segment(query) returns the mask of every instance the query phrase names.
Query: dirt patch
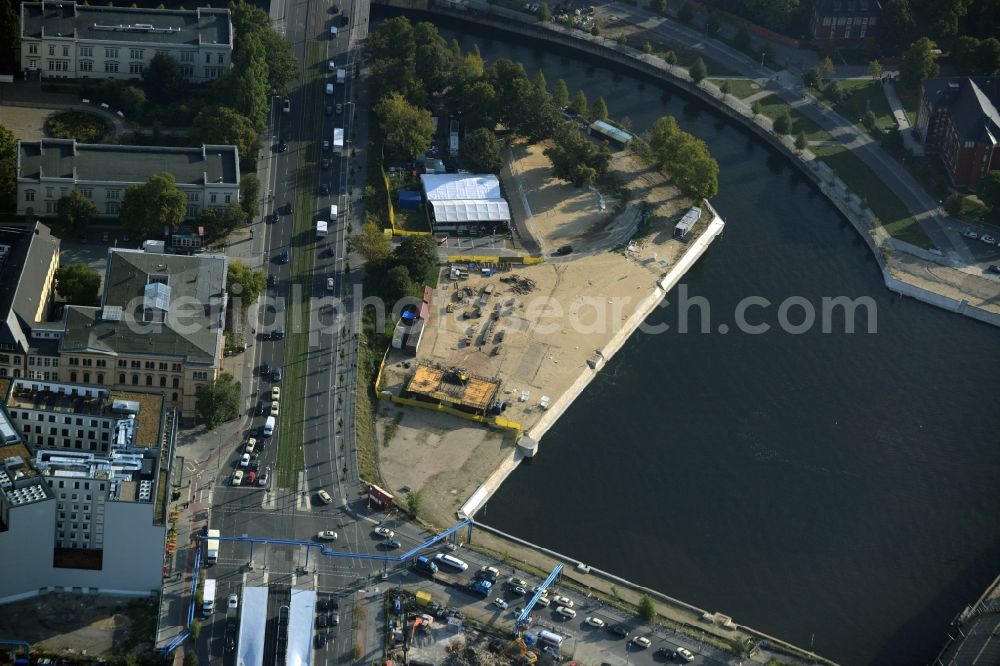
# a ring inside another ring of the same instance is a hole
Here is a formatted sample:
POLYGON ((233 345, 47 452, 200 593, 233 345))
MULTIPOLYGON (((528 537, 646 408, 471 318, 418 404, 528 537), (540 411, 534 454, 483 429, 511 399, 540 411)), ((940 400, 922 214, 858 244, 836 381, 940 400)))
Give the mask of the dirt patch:
POLYGON ((126 651, 137 653, 152 649, 152 634, 155 630, 155 606, 152 601, 115 597, 60 593, 51 593, 36 598, 5 605, 0 616, 0 635, 30 642, 35 650, 51 653, 69 653, 94 657, 110 657, 126 651))

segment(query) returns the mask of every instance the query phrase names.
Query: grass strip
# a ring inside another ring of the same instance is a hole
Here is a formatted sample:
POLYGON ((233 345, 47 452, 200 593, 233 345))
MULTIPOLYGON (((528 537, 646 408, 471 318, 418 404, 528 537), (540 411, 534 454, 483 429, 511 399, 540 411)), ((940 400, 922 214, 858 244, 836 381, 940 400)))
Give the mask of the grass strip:
MULTIPOLYGON (((308 303, 311 295, 316 239, 312 227, 315 207, 314 184, 319 167, 319 145, 305 137, 296 167, 298 187, 293 198, 296 211, 292 220, 290 275, 290 297, 287 309, 289 314, 285 343, 284 379, 282 390, 283 411, 278 423, 277 482, 283 488, 296 489, 299 473, 304 469, 303 442, 306 367, 308 355, 309 333, 308 303)), ((325 54, 321 44, 309 44, 306 49, 306 61, 302 112, 299 118, 300 127, 321 127, 320 111, 323 107, 323 74, 321 69, 309 65, 323 61, 325 54)))
POLYGON ((760 113, 773 121, 787 111, 792 119, 792 127, 790 135, 794 137, 803 132, 809 141, 833 141, 833 136, 819 125, 791 106, 776 94, 771 94, 757 101, 760 106, 760 113))
POLYGON ((711 82, 720 87, 724 84, 727 84, 729 88, 729 94, 739 99, 745 99, 755 94, 762 92, 763 89, 760 84, 751 79, 730 78, 732 79, 710 79, 711 82))

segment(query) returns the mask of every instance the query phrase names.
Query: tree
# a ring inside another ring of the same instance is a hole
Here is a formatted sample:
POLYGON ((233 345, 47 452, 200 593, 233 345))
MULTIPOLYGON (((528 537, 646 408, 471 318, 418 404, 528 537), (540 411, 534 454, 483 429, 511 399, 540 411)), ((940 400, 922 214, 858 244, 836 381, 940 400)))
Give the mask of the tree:
POLYGON ((545 149, 544 153, 552 163, 554 173, 557 177, 572 183, 577 186, 592 183, 607 173, 607 169, 610 162, 610 154, 606 147, 596 145, 581 135, 577 127, 571 123, 563 123, 557 130, 553 138, 552 145, 545 149))
POLYGON ((879 26, 877 39, 883 51, 889 54, 898 54, 912 41, 915 29, 915 22, 911 6, 910 0, 883 0, 883 11, 879 26))
POLYGON ((291 45, 286 37, 274 31, 269 25, 267 29, 259 32, 256 36, 260 41, 262 47, 267 56, 266 62, 267 68, 267 89, 277 94, 287 94, 288 82, 298 77, 298 62, 293 54, 291 45))
POLYGON ((773 129, 778 134, 784 135, 790 133, 793 121, 789 112, 787 111, 778 116, 773 122, 773 129))
POLYGON ((991 37, 980 42, 976 54, 977 68, 979 73, 983 75, 992 75, 1000 69, 1000 41, 996 38, 991 37))
POLYGON ((567 85, 564 79, 559 79, 553 88, 552 95, 553 102, 557 108, 562 109, 569 105, 569 94, 567 85))
POLYGON ((190 630, 191 636, 194 641, 197 641, 200 636, 202 628, 202 623, 196 619, 191 622, 190 630))
POLYGON ((89 306, 97 305, 99 301, 99 290, 101 282, 101 275, 85 263, 79 263, 60 266, 55 272, 56 290, 69 304, 89 306))
POLYGON ((392 92, 376 105, 375 110, 386 136, 386 146, 406 157, 411 158, 427 149, 434 132, 430 111, 410 104, 399 92, 392 92))
POLYGON ((120 209, 120 220, 127 233, 134 238, 143 238, 152 234, 161 233, 165 227, 173 230, 177 229, 185 216, 187 207, 187 197, 177 188, 175 177, 170 173, 164 172, 150 177, 145 185, 131 185, 126 188, 120 209))
POLYGON ((761 115, 763 108, 762 104, 759 100, 755 100, 751 105, 751 111, 755 117, 761 115))
POLYGON ((454 78, 454 70, 458 63, 453 58, 451 52, 441 38, 431 44, 421 44, 417 47, 414 65, 414 70, 424 85, 427 92, 433 94, 443 92, 454 78))
POLYGON ((702 58, 700 56, 692 66, 689 71, 689 74, 694 82, 698 83, 708 76, 707 68, 702 58))
POLYGON ((656 611, 654 601, 648 594, 644 594, 641 598, 638 605, 638 615, 643 621, 648 623, 653 621, 656 616, 656 611))
POLYGON ((539 70, 536 75, 532 82, 533 85, 536 91, 544 93, 548 92, 546 79, 542 70, 539 70))
POLYGON ((806 86, 819 89, 820 85, 820 74, 818 69, 814 67, 807 70, 803 75, 803 80, 806 86))
POLYGON ((394 252, 395 259, 406 268, 412 280, 420 286, 427 282, 432 281, 433 273, 437 271, 439 263, 436 244, 432 236, 406 236, 394 252))
POLYGON ((361 254, 365 261, 369 263, 382 263, 388 258, 392 250, 390 242, 382 230, 371 217, 366 214, 366 219, 362 226, 360 234, 350 238, 349 242, 351 251, 361 254))
POLYGON ((808 141, 806 136, 804 132, 800 132, 797 136, 795 140, 795 148, 800 152, 806 149, 808 145, 808 141))
POLYGON ((595 37, 600 35, 600 29, 599 25, 595 22, 592 26, 590 30, 590 34, 595 37))
POLYGON ((246 214, 240 204, 234 202, 224 207, 207 207, 202 210, 198 218, 198 224, 204 227, 206 235, 209 239, 216 240, 224 238, 240 227, 246 224, 246 214))
POLYGON ((704 32, 710 36, 714 36, 718 34, 721 28, 721 19, 717 11, 710 12, 706 18, 704 26, 704 32))
POLYGON ((820 83, 822 83, 832 78, 835 73, 835 68, 832 59, 829 57, 824 57, 819 63, 817 67, 820 83))
POLYGON ((259 134, 251 119, 232 108, 222 105, 207 106, 195 117, 192 138, 199 143, 212 144, 235 145, 239 151, 241 170, 251 170, 255 167, 260 146, 259 134))
POLYGON ((414 282, 405 266, 401 265, 394 265, 386 272, 379 292, 385 300, 388 308, 390 308, 403 299, 415 296, 419 289, 419 285, 414 282))
POLYGON ((467 135, 460 147, 460 162, 464 168, 476 173, 499 173, 502 164, 500 154, 500 146, 494 133, 486 128, 480 128, 467 135))
POLYGON ((720 92, 724 100, 730 93, 732 89, 728 80, 724 80, 719 87, 720 92))
POLYGON ((661 14, 665 14, 668 7, 667 0, 650 0, 647 6, 648 10, 661 14))
POLYGON ((683 23, 692 23, 694 16, 694 9, 689 3, 685 2, 678 12, 677 17, 678 20, 683 23))
POLYGON ((247 307, 256 300, 266 287, 266 272, 262 269, 255 269, 248 266, 239 260, 233 260, 228 263, 227 274, 227 290, 231 299, 239 298, 243 307, 247 307))
POLYGON ((645 54, 652 54, 653 50, 653 47, 651 43, 647 40, 643 45, 642 49, 645 54))
POLYGON ((166 105, 178 100, 185 87, 185 81, 182 75, 180 63, 170 56, 164 53, 157 53, 142 73, 143 89, 148 100, 154 104, 161 105, 166 105))
POLYGON ((405 497, 407 508, 410 514, 415 517, 418 513, 421 504, 420 500, 421 500, 419 493, 415 492, 409 492, 405 497))
POLYGON ((950 60, 961 74, 972 74, 976 72, 978 68, 977 57, 977 51, 981 42, 977 38, 968 35, 958 36, 951 50, 950 60))
POLYGON ((0 43, 7 45, 8 50, 18 48, 20 41, 19 19, 17 13, 13 8, 13 3, 8 2, 0 3, 0 43))
POLYGON ((665 62, 669 65, 676 65, 678 61, 675 51, 670 50, 665 53, 663 57, 665 62))
POLYGON ((762 58, 766 63, 770 63, 774 62, 775 58, 775 50, 773 45, 769 42, 764 42, 761 48, 762 54, 762 58))
POLYGON ((588 101, 584 92, 585 91, 579 90, 576 94, 570 107, 573 112, 582 117, 586 117, 588 113, 588 101))
POLYGON ((97 214, 98 210, 95 204, 78 190, 73 190, 69 195, 60 199, 57 204, 58 218, 63 227, 70 235, 75 236, 84 232, 91 221, 97 214))
POLYGON ((208 430, 212 430, 223 422, 237 418, 239 414, 241 397, 241 383, 228 373, 222 373, 217 379, 199 386, 196 391, 196 411, 199 417, 204 421, 208 430))
POLYGON ((916 89, 922 79, 937 77, 939 70, 937 63, 935 51, 938 45, 927 37, 922 37, 913 43, 905 53, 899 68, 900 76, 900 82, 907 88, 916 89))
POLYGON ((196 652, 192 649, 193 650, 186 650, 184 654, 183 666, 199 666, 200 662, 199 658, 196 652))
POLYGON ((869 66, 868 71, 873 80, 878 80, 882 78, 883 72, 883 68, 879 60, 876 59, 869 62, 869 66))
POLYGON ((242 176, 240 183, 240 205, 245 215, 245 223, 252 223, 253 220, 258 210, 258 200, 260 196, 260 183, 256 173, 250 173, 242 176))
POLYGON ((1000 210, 1000 170, 993 170, 988 172, 981 182, 979 190, 979 198, 994 211, 1000 210))
POLYGON ((261 42, 256 36, 252 35, 243 38, 243 45, 234 61, 234 69, 238 83, 235 90, 235 108, 250 120, 258 131, 262 131, 267 127, 268 103, 268 74, 267 55, 261 42))
POLYGON ((550 21, 552 16, 550 8, 548 4, 543 2, 539 6, 537 12, 537 17, 539 21, 544 23, 550 21))
POLYGON ((608 111, 606 103, 603 97, 598 97, 593 106, 591 114, 595 120, 607 120, 608 116, 608 111))
POLYGON ((749 32, 745 26, 740 26, 733 40, 734 46, 741 51, 748 52, 752 50, 752 39, 749 32))
POLYGON ((862 123, 865 128, 870 131, 874 131, 876 127, 877 118, 874 112, 870 110, 865 112, 862 118, 862 123))

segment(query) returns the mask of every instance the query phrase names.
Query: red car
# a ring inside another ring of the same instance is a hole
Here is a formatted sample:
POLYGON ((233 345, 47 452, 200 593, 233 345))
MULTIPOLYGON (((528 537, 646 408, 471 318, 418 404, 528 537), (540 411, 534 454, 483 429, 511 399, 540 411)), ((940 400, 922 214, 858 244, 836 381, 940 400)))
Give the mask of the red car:
POLYGON ((253 471, 249 471, 246 477, 246 481, 248 485, 254 485, 256 481, 256 473, 253 471))

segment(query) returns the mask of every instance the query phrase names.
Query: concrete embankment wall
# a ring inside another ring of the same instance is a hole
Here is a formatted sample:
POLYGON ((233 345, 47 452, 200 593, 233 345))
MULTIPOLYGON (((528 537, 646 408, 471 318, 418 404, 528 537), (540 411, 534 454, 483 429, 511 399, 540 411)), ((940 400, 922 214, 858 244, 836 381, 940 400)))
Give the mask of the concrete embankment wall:
MULTIPOLYGON (((475 527, 519 547, 533 551, 552 561, 551 566, 558 562, 564 566, 560 575, 562 582, 571 584, 579 590, 592 590, 607 596, 612 589, 622 602, 636 605, 641 595, 649 595, 656 603, 658 612, 673 621, 723 640, 729 640, 741 633, 752 637, 758 641, 766 641, 768 652, 782 653, 814 663, 826 664, 834 666, 833 662, 780 639, 746 626, 732 623, 727 616, 705 610, 597 568, 589 566, 579 560, 532 543, 477 521, 475 527)), ((654 632, 664 630, 654 628, 654 632)), ((696 635, 689 631, 690 636, 696 635)))
MULTIPOLYGON (((685 70, 668 64, 660 58, 617 43, 612 40, 552 23, 543 25, 527 14, 486 4, 476 5, 474 0, 468 5, 437 4, 432 0, 375 0, 374 4, 409 10, 416 10, 455 20, 472 22, 498 31, 542 41, 626 67, 636 73, 668 83, 710 106, 748 129, 784 155, 811 181, 816 185, 850 223, 865 241, 881 269, 886 287, 896 293, 1000 327, 1000 315, 964 302, 959 306, 953 306, 950 299, 916 285, 907 283, 892 276, 875 236, 888 241, 870 210, 863 208, 860 198, 849 191, 844 183, 832 173, 825 163, 812 159, 807 159, 794 148, 792 138, 774 133, 769 119, 755 116, 743 102, 731 96, 722 95, 715 85, 707 81, 695 84, 685 70)), ((935 263, 943 263, 941 259, 917 248, 909 248, 919 252, 910 252, 935 263)))

